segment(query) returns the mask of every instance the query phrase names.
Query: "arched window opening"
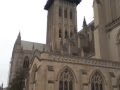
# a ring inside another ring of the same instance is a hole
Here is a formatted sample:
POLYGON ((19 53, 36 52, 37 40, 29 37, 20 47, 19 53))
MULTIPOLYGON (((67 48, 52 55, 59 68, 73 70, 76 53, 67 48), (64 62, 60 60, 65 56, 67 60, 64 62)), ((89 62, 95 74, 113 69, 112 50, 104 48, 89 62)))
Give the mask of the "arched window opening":
POLYGON ((70 10, 70 19, 72 19, 73 15, 72 14, 72 10, 70 10))
POLYGON ((68 36, 68 33, 66 29, 65 31, 65 38, 69 37, 68 36))
POLYGON ((91 90, 103 90, 103 84, 104 86, 103 81, 103 80, 100 74, 100 73, 97 72, 92 76, 91 81, 91 90))
POLYGON ((64 12, 64 17, 67 18, 67 9, 65 9, 64 12))
POLYGON ((24 59, 23 66, 23 68, 29 68, 29 57, 27 55, 24 59))
POLYGON ((60 28, 59 30, 59 37, 60 39, 62 37, 62 33, 60 28))
POLYGON ((62 8, 59 8, 59 17, 62 17, 62 8))
POLYGON ((73 86, 74 78, 71 72, 66 68, 60 75, 59 80, 59 90, 73 90, 73 86))

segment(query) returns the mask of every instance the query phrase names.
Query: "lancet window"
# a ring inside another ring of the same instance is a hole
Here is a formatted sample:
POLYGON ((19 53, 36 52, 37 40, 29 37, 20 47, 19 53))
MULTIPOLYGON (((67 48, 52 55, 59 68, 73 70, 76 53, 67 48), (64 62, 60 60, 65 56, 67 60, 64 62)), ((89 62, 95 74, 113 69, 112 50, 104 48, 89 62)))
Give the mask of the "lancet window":
POLYGON ((59 11, 59 16, 62 17, 62 8, 60 6, 59 11))
POLYGON ((70 19, 72 19, 73 15, 72 14, 72 10, 70 10, 70 19))
POLYGON ((103 88, 104 82, 103 84, 103 80, 99 72, 97 72, 92 76, 91 81, 91 90, 104 90, 103 88))
POLYGON ((67 9, 65 9, 64 12, 64 17, 67 18, 67 9))
POLYGON ((66 29, 65 31, 65 38, 69 37, 68 36, 68 33, 66 29))
POLYGON ((60 28, 59 30, 59 38, 63 37, 62 36, 62 32, 60 28))
POLYGON ((74 80, 72 73, 67 69, 66 69, 60 74, 59 81, 59 90, 73 90, 73 86, 74 80))

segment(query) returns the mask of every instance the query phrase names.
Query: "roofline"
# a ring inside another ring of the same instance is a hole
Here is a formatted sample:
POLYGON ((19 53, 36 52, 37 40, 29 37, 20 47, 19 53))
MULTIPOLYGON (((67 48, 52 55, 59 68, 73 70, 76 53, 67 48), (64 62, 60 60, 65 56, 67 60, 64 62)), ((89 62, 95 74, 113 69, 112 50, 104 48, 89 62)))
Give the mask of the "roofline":
MULTIPOLYGON (((55 0, 48 0, 44 8, 45 10, 49 10, 49 8, 50 8, 54 1, 55 0)), ((75 3, 77 5, 83 0, 65 0, 63 1, 67 1, 71 3, 75 3)))

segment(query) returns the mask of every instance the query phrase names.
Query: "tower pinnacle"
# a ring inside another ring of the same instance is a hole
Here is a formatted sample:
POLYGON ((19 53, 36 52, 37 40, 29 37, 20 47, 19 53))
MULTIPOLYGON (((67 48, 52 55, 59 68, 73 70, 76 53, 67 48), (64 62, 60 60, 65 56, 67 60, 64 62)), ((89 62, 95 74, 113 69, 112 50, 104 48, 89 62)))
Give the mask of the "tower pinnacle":
POLYGON ((84 15, 83 26, 83 28, 87 26, 86 20, 84 15))

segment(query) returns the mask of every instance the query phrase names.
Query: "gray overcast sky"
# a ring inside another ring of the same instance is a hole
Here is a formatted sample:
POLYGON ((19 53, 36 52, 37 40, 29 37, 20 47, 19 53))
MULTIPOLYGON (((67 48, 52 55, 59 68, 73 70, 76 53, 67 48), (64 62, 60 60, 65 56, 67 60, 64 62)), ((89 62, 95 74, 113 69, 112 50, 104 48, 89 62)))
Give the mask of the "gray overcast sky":
MULTIPOLYGON (((43 43, 47 42, 46 41, 46 36, 47 18, 47 11, 44 10, 44 6, 47 0, 0 0, 0 85, 1 85, 3 81, 5 88, 7 85, 9 72, 10 62, 13 46, 19 32, 19 31, 21 32, 22 40, 38 42, 43 43)), ((85 15, 86 19, 87 23, 88 23, 93 20, 93 11, 92 6, 93 0, 82 0, 81 4, 79 4, 77 8, 78 14, 78 32, 82 27, 82 22, 85 15)))

